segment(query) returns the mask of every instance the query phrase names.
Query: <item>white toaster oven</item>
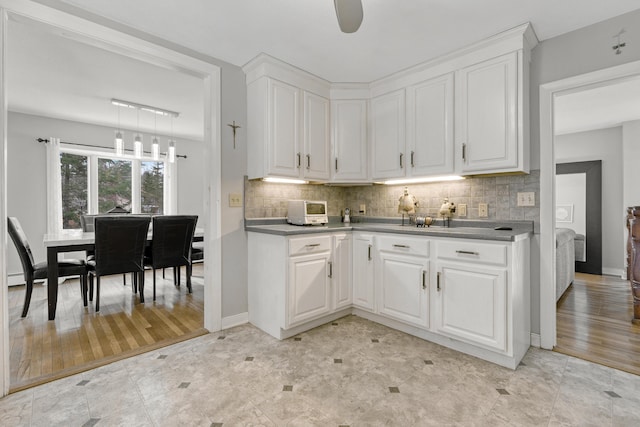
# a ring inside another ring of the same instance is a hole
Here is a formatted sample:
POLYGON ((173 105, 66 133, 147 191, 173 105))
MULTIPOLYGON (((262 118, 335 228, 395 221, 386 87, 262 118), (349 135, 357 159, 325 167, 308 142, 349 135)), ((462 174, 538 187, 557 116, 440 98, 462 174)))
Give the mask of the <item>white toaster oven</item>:
POLYGON ((289 200, 288 205, 287 222, 296 225, 305 225, 328 224, 327 201, 289 200))

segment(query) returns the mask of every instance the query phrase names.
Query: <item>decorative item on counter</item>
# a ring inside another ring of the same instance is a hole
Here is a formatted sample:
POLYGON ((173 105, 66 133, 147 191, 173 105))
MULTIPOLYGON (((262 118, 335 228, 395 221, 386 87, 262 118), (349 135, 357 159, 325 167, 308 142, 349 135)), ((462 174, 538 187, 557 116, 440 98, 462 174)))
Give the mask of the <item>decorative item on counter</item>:
POLYGON ((350 208, 345 208, 344 211, 343 223, 348 224, 346 223, 350 223, 350 208))
POLYGON ((433 225, 433 218, 431 217, 415 216, 415 221, 416 227, 429 227, 432 223, 433 225))
POLYGON ((452 215, 456 210, 455 204, 453 202, 449 202, 449 198, 445 198, 440 208, 438 213, 443 219, 443 226, 449 227, 450 223, 450 219, 452 215))
POLYGON ((404 215, 406 214, 410 215, 415 215, 416 211, 416 207, 418 207, 419 203, 415 196, 411 195, 408 191, 408 187, 404 187, 403 195, 399 197, 398 213, 402 213, 402 225, 404 225, 404 215))

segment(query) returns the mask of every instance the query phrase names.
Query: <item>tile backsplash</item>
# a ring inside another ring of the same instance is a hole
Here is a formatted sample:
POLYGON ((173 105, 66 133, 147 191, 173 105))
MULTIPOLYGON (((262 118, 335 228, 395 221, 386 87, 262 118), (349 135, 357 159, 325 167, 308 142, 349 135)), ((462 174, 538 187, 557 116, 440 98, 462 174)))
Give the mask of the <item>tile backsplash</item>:
MULTIPOLYGON (((538 231, 540 211, 539 206, 540 170, 533 170, 530 174, 483 177, 473 177, 460 181, 417 184, 407 184, 409 193, 414 195, 419 203, 417 213, 426 216, 436 216, 444 198, 448 198, 452 203, 467 205, 467 219, 488 219, 533 220, 538 231), (535 192, 535 207, 517 207, 517 192, 535 192), (479 218, 477 206, 485 202, 488 206, 488 218, 479 218)), ((287 201, 291 199, 327 200, 329 216, 339 216, 345 207, 350 207, 353 216, 359 215, 358 211, 361 204, 366 205, 366 215, 377 217, 400 217, 397 211, 398 200, 403 193, 405 185, 390 186, 384 185, 352 186, 348 187, 336 186, 279 184, 245 179, 245 218, 287 217, 287 201)))

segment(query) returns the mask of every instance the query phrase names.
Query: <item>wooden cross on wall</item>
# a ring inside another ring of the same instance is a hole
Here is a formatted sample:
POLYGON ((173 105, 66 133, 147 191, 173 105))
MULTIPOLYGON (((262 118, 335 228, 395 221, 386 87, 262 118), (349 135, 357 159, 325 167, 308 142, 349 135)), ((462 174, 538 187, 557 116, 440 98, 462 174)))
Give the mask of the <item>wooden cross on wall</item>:
POLYGON ((241 126, 237 125, 236 126, 235 119, 232 124, 227 124, 227 126, 231 127, 233 131, 233 144, 234 150, 236 147, 236 130, 239 128, 241 128, 241 126))

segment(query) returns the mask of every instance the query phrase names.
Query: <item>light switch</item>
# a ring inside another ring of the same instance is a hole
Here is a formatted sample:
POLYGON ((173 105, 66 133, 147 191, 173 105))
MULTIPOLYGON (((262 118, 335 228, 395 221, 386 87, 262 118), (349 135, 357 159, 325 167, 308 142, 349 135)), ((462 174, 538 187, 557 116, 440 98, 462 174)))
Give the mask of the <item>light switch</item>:
POLYGON ((478 216, 482 218, 487 218, 488 216, 488 207, 487 203, 479 203, 478 206, 478 216))
POLYGON ((229 207, 242 207, 243 204, 242 199, 242 195, 238 193, 229 193, 229 207))
POLYGON ((457 211, 458 209, 458 216, 461 217, 466 217, 467 215, 467 205, 465 204, 458 204, 457 211))

